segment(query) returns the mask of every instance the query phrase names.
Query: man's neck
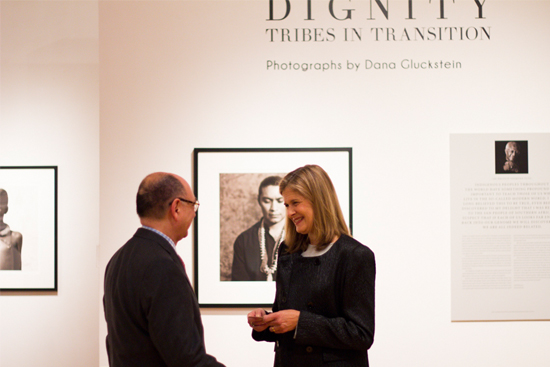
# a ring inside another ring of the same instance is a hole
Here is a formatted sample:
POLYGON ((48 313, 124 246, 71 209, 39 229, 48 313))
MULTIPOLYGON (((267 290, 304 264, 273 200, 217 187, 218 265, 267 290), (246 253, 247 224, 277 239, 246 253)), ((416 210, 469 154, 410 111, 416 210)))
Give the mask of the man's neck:
POLYGON ((140 221, 143 226, 149 227, 161 232, 170 238, 171 238, 174 243, 177 244, 177 242, 174 237, 175 237, 172 232, 169 225, 167 225, 165 221, 156 220, 148 218, 140 218, 140 221))
POLYGON ((278 239, 276 238, 280 235, 286 221, 282 220, 277 223, 271 224, 267 224, 267 228, 270 235, 276 240, 278 239))

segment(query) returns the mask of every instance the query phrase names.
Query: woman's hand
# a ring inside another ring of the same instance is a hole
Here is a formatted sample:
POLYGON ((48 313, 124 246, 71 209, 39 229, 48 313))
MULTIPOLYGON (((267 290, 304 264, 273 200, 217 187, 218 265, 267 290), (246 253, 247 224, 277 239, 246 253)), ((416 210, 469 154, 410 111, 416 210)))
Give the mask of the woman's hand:
POLYGON ((300 311, 294 310, 289 310, 280 311, 266 315, 263 318, 264 325, 269 328, 270 331, 279 334, 285 333, 294 330, 297 326, 300 314, 300 311))
POLYGON ((266 314, 265 310, 261 309, 257 309, 255 310, 250 312, 247 316, 248 320, 248 324, 256 331, 259 332, 263 331, 268 328, 269 325, 266 324, 264 320, 266 314))

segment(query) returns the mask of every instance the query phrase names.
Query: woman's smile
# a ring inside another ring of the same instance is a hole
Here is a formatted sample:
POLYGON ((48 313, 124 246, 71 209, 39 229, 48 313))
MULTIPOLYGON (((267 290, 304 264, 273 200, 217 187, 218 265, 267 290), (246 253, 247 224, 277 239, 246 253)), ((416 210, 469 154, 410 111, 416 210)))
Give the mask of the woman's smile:
POLYGON ((313 227, 314 215, 312 203, 297 192, 291 189, 285 189, 282 194, 283 196, 285 205, 287 209, 287 215, 292 221, 296 227, 296 231, 301 234, 308 235, 313 227))

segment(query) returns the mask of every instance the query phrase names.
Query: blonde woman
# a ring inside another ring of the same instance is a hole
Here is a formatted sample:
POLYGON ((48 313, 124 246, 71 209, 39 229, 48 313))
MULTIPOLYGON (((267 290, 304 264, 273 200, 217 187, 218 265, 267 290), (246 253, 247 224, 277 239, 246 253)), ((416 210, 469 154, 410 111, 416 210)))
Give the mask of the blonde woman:
POLYGON ((248 323, 253 329, 252 335, 255 340, 276 342, 274 367, 298 366, 303 367, 328 365, 337 367, 358 366, 368 366, 368 350, 373 343, 374 331, 375 258, 371 250, 351 237, 343 216, 334 187, 327 173, 320 166, 308 165, 287 174, 279 186, 287 211, 285 240, 280 248, 276 280, 276 295, 272 314, 258 308, 248 314, 248 323))

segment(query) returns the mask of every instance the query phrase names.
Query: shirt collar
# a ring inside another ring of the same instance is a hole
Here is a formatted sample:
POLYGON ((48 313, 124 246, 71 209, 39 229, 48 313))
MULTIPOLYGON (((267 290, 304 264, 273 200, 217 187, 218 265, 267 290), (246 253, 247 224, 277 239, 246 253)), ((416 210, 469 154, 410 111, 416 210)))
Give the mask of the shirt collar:
POLYGON ((168 241, 171 246, 176 250, 176 245, 172 239, 163 233, 158 230, 155 229, 147 226, 142 226, 142 228, 149 230, 158 234, 168 241))

